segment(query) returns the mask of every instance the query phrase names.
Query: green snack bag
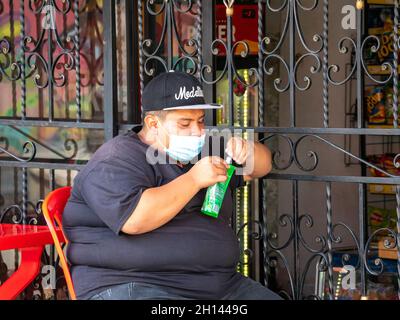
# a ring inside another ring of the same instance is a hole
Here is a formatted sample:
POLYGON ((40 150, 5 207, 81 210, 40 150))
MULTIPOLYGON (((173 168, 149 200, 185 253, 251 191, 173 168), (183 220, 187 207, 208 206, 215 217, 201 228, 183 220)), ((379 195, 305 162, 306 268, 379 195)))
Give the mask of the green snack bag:
POLYGON ((227 171, 227 179, 223 182, 219 182, 212 186, 208 187, 205 198, 201 210, 202 213, 208 215, 212 217, 217 218, 228 186, 232 176, 236 168, 236 167, 230 164, 231 162, 230 158, 228 158, 227 161, 230 165, 227 171))

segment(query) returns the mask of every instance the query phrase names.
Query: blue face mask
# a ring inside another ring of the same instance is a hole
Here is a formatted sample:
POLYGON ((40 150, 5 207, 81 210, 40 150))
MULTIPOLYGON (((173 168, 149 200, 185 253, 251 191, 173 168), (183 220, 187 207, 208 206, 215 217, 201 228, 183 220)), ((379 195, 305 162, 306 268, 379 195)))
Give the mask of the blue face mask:
POLYGON ((171 157, 176 160, 182 162, 188 162, 198 155, 201 151, 205 143, 205 133, 201 136, 187 136, 171 134, 168 133, 169 137, 169 148, 164 147, 164 151, 171 157))
POLYGON ((165 148, 165 152, 171 157, 181 162, 188 162, 198 155, 201 151, 204 145, 205 141, 205 135, 199 136, 187 136, 175 135, 169 134, 169 148, 165 148))

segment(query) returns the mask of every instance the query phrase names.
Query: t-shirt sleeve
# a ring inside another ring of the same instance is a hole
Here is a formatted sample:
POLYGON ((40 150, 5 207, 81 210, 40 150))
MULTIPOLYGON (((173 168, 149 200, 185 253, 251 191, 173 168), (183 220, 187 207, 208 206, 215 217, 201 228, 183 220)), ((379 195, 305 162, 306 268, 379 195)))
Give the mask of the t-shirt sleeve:
POLYGON ((148 188, 155 186, 153 171, 144 168, 137 165, 128 164, 124 161, 118 161, 114 158, 111 162, 108 161, 100 162, 93 168, 83 180, 81 186, 81 193, 83 198, 86 203, 99 218, 115 233, 119 234, 121 229, 136 207, 140 199, 143 192, 148 188))

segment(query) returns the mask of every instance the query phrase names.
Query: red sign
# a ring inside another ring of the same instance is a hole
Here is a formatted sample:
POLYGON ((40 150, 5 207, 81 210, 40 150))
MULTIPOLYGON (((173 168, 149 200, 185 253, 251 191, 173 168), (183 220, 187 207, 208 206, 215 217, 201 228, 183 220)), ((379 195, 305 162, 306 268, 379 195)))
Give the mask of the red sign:
MULTIPOLYGON (((258 49, 258 5, 249 5, 235 4, 233 7, 234 11, 233 20, 233 42, 246 41, 249 47, 249 54, 253 55, 257 55, 258 49)), ((197 30, 195 28, 196 20, 196 16, 192 14, 179 14, 175 16, 180 41, 189 39, 196 38, 196 34, 197 30)), ((227 30, 226 27, 226 7, 223 5, 216 5, 216 38, 226 41, 227 30)), ((158 43, 165 17, 165 14, 161 14, 156 17, 157 26, 156 29, 156 43, 158 43)), ((179 56, 179 50, 177 41, 173 40, 173 56, 179 56)), ((192 53, 194 48, 184 43, 184 47, 188 52, 192 53)), ((234 52, 237 56, 244 48, 240 44, 234 52)), ((219 45, 219 55, 225 55, 225 50, 219 45)), ((167 41, 165 41, 163 46, 167 47, 167 41)), ((159 11, 159 5, 155 7, 159 11)), ((197 8, 192 10, 196 12, 197 8)))
MULTIPOLYGON (((233 42, 242 41, 246 41, 249 47, 249 54, 257 54, 258 50, 258 5, 246 5, 236 4, 233 6, 234 12, 232 19, 232 28, 233 42)), ((226 15, 226 9, 225 5, 216 5, 216 38, 226 41, 227 34, 226 15)), ((240 44, 235 51, 236 56, 245 48, 240 44)), ((219 45, 220 50, 219 55, 225 55, 225 50, 219 45)))

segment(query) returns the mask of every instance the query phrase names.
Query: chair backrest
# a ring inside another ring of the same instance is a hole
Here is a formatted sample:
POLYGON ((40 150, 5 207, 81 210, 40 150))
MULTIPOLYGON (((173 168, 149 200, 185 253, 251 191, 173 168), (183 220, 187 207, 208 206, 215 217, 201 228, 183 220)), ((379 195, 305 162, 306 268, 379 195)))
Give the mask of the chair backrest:
POLYGON ((65 240, 67 244, 68 242, 62 229, 62 215, 66 204, 70 196, 72 187, 67 186, 67 187, 58 188, 48 194, 43 203, 42 208, 45 219, 51 233, 54 243, 56 250, 58 254, 61 266, 63 270, 66 282, 70 297, 72 300, 76 300, 76 296, 71 276, 66 258, 58 237, 56 231, 56 226, 55 221, 61 230, 65 240))

